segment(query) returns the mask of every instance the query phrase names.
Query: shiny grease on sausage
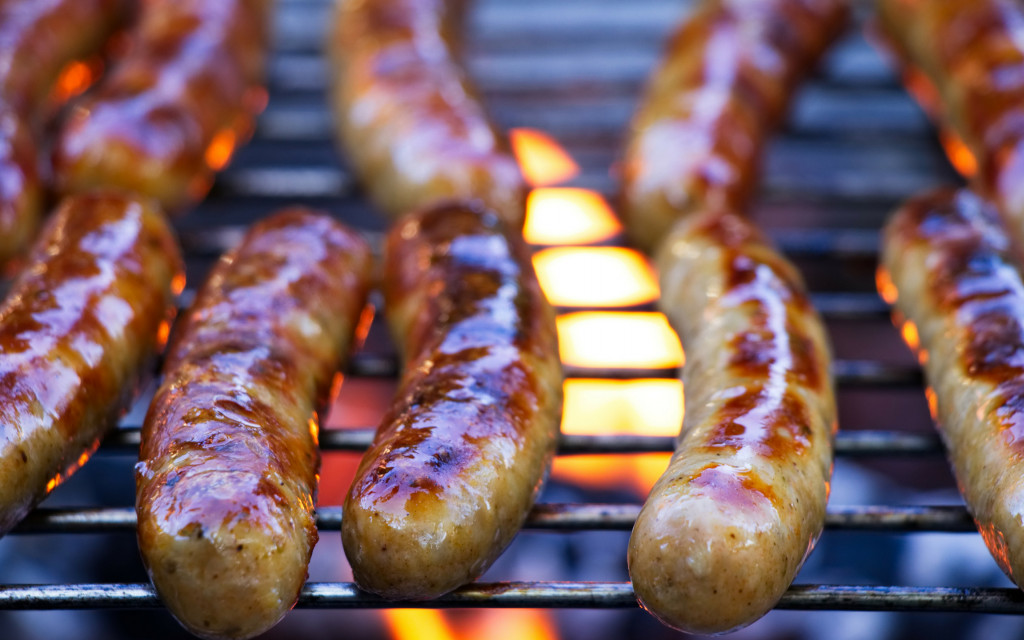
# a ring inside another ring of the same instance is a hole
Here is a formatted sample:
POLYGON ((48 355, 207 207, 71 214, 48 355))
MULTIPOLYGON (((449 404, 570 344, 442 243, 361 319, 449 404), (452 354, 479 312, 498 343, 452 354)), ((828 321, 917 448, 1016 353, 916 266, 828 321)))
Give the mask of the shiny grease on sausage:
POLYGON ((458 15, 462 4, 461 0, 339 0, 329 45, 332 63, 331 96, 338 135, 348 158, 376 204, 395 219, 413 209, 429 206, 450 198, 477 199, 499 214, 511 230, 522 227, 526 186, 504 137, 496 131, 457 56, 458 15))
POLYGON ((881 295, 894 305, 896 320, 925 370, 928 400, 965 502, 994 558, 1015 583, 1024 586, 1024 454, 1022 435, 1024 423, 1024 283, 1018 266, 1010 259, 1009 244, 991 205, 970 192, 944 189, 912 198, 895 213, 885 230, 879 281, 881 295))
POLYGON ((799 80, 810 70, 844 25, 847 11, 844 0, 706 0, 673 32, 659 68, 654 72, 631 125, 622 165, 621 209, 630 238, 639 247, 652 253, 678 218, 710 208, 744 209, 753 191, 762 147, 768 135, 781 118, 799 80))
POLYGON ((516 234, 504 230, 496 215, 471 205, 449 203, 410 214, 388 234, 383 285, 388 319, 407 366, 398 392, 358 470, 344 506, 341 536, 358 585, 390 599, 427 599, 441 595, 480 576, 508 544, 523 523, 549 467, 558 434, 562 394, 562 378, 553 313, 540 290, 525 246, 516 234))
POLYGON ((111 194, 93 194, 66 199, 47 224, 25 267, 0 309, 0 532, 7 532, 46 494, 86 461, 133 396, 137 383, 165 336, 174 293, 183 285, 180 254, 174 235, 161 214, 151 203, 111 194))
POLYGON ((121 0, 10 0, 0 4, 0 134, 6 142, 0 146, 0 260, 6 260, 28 248, 41 223, 44 204, 44 187, 39 165, 43 134, 41 116, 61 71, 72 61, 98 53, 107 38, 124 18, 125 11, 121 0))
POLYGON ((942 0, 877 0, 878 31, 903 68, 908 85, 927 111, 935 115, 967 146, 976 162, 978 173, 973 185, 981 195, 991 200, 1000 211, 1017 252, 1024 254, 1024 85, 1017 78, 1024 73, 1024 44, 1019 36, 1024 24, 1024 12, 1019 3, 1008 0, 973 0, 967 3, 942 0))
POLYGON ((145 421, 136 476, 139 547, 159 595, 190 632, 205 638, 248 638, 268 630, 293 606, 306 577, 309 558, 317 538, 313 509, 319 464, 317 411, 323 410, 332 381, 350 347, 370 282, 371 254, 364 240, 325 215, 292 208, 254 225, 240 246, 222 257, 185 317, 168 353, 163 380, 145 421))
POLYGON ((637 597, 645 608, 668 625, 692 633, 721 633, 750 624, 771 609, 786 590, 822 531, 832 465, 832 441, 837 419, 830 371, 830 353, 823 324, 811 306, 797 270, 769 246, 751 224, 731 213, 707 212, 678 223, 657 256, 662 292, 661 306, 680 336, 688 358, 683 372, 686 412, 676 451, 665 474, 656 483, 635 524, 628 551, 629 571, 637 597))
POLYGON ((145 0, 123 56, 92 93, 76 105, 60 133, 52 156, 57 186, 62 192, 77 192, 97 187, 122 189, 155 198, 171 213, 187 208, 206 195, 214 172, 226 163, 235 145, 250 132, 255 112, 262 108, 265 93, 261 85, 268 41, 270 0, 145 0))

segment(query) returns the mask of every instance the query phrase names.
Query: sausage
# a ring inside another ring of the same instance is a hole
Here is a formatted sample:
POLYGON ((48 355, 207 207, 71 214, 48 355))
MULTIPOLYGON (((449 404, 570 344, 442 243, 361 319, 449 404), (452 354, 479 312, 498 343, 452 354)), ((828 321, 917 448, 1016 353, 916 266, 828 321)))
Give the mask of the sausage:
POLYGON ((722 633, 750 624, 771 609, 785 592, 822 531, 832 466, 836 408, 830 370, 830 353, 823 324, 811 305, 797 270, 766 243, 752 225, 736 214, 711 211, 678 222, 657 256, 662 292, 661 304, 688 353, 683 373, 686 412, 674 455, 639 514, 628 546, 628 566, 634 590, 642 606, 667 625, 692 633, 722 633))
POLYGON ((151 203, 114 194, 89 194, 66 199, 48 222, 24 269, 0 309, 0 532, 7 532, 43 497, 89 459, 104 433, 111 427, 132 398, 138 382, 166 334, 173 295, 184 285, 180 254, 175 237, 159 210, 151 203))
POLYGON ((238 141, 249 134, 254 114, 262 107, 266 93, 260 85, 268 42, 269 0, 147 0, 140 6, 138 23, 132 31, 124 56, 91 94, 74 107, 57 138, 52 156, 57 189, 68 194, 97 187, 124 189, 157 199, 167 211, 178 212, 200 201, 210 188, 213 172, 225 166, 238 141))
POLYGON ((908 83, 927 110, 937 116, 968 148, 977 162, 978 173, 971 185, 981 196, 993 202, 1005 220, 1005 226, 1018 253, 1024 255, 1024 117, 1024 86, 1012 80, 1013 74, 1024 72, 1024 47, 1019 34, 1024 15, 1019 3, 1007 0, 973 0, 969 2, 952 2, 937 0, 877 0, 877 31, 903 67, 908 83))
POLYGON ((458 0, 339 0, 329 44, 332 65, 330 97, 341 147, 376 205, 395 219, 413 209, 434 205, 443 200, 475 198, 500 215, 511 230, 521 228, 525 212, 525 183, 504 137, 496 132, 458 58, 458 21, 462 3, 458 0))
POLYGON ((1010 255, 1010 246, 993 206, 968 190, 941 189, 911 199, 895 213, 885 230, 878 281, 882 295, 894 306, 896 320, 923 367, 927 384, 927 398, 965 502, 996 562, 1018 586, 1024 586, 1024 529, 1020 516, 1024 499, 1024 452, 1020 435, 1024 419, 1024 283, 1010 255))
POLYGON ((772 128, 778 123, 799 80, 812 68, 829 43, 841 32, 847 13, 845 0, 706 0, 673 32, 660 66, 654 72, 630 127, 621 167, 620 207, 629 238, 640 248, 653 253, 676 219, 709 208, 744 209, 754 189, 761 149, 772 128))
POLYGON ((436 597, 480 576, 510 542, 523 523, 550 465, 558 435, 562 396, 562 378, 553 313, 539 289, 526 248, 517 235, 504 229, 496 214, 472 204, 452 202, 411 213, 392 229, 387 238, 383 285, 387 318, 407 365, 397 393, 357 471, 343 508, 342 540, 358 586, 387 598, 420 600, 436 597))
POLYGON ((0 145, 0 261, 11 258, 29 246, 41 222, 44 203, 44 188, 39 169, 39 150, 43 123, 39 117, 62 70, 72 61, 97 53, 106 39, 123 18, 125 12, 121 0, 11 0, 0 5, 0 129, 7 144, 0 145))
POLYGON ((139 463, 136 468, 139 549, 162 601, 190 632, 204 638, 248 638, 264 632, 278 622, 297 600, 318 535, 313 512, 319 463, 317 411, 324 409, 333 378, 348 350, 366 300, 371 264, 370 251, 364 240, 327 216, 296 208, 287 210, 254 225, 241 244, 216 265, 187 315, 169 350, 162 381, 144 423, 139 463))

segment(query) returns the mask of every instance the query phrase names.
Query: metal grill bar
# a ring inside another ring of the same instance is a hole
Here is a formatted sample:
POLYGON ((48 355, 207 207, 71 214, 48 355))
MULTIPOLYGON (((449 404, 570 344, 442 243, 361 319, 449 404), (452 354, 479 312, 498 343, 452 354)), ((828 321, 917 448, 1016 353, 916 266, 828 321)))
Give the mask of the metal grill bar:
MULTIPOLYGON (((631 584, 623 582, 508 582, 473 584, 431 601, 391 602, 360 590, 352 583, 309 583, 303 588, 296 608, 303 609, 334 608, 338 609, 399 607, 406 608, 577 608, 581 609, 608 608, 632 609, 637 607, 631 584)), ((1024 593, 1015 588, 967 588, 872 586, 793 585, 776 606, 781 609, 807 610, 973 612, 979 613, 1024 614, 1024 593)), ((35 585, 0 585, 0 609, 24 609, 43 610, 99 608, 134 609, 158 608, 161 604, 151 584, 101 584, 35 585)))
MULTIPOLYGON (((836 435, 835 450, 838 455, 850 457, 926 455, 940 453, 943 449, 939 438, 935 433, 919 434, 896 431, 866 430, 862 431, 843 431, 836 435)), ((674 448, 675 436, 615 435, 564 435, 560 437, 559 455, 621 454, 671 452, 674 448)), ((320 431, 320 449, 326 451, 339 451, 362 452, 370 446, 374 431, 371 427, 359 429, 325 430, 320 431)), ((137 450, 140 440, 139 426, 121 428, 113 433, 104 441, 102 452, 137 450)))
MULTIPOLYGON (((829 508, 826 519, 826 528, 833 529, 890 532, 898 531, 971 532, 977 531, 966 509, 959 506, 840 506, 829 508)), ((525 526, 530 529, 567 532, 589 530, 631 530, 641 507, 639 504, 571 504, 546 503, 536 505, 528 517, 525 526)), ((53 533, 79 533, 134 532, 136 525, 136 516, 133 507, 120 508, 37 509, 12 532, 24 534, 53 533)), ((340 507, 321 507, 317 512, 317 526, 323 530, 340 530, 343 511, 340 507)))

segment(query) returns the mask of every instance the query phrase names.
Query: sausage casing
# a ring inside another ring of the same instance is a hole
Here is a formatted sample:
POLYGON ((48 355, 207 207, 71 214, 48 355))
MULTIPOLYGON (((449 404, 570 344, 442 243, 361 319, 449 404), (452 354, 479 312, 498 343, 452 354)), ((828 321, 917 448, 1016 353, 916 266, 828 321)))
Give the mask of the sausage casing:
POLYGON ((0 531, 7 532, 45 495, 86 461, 132 397, 138 380, 165 335, 172 299, 172 289, 183 285, 180 256, 175 237, 160 212, 150 203, 111 194, 93 194, 66 199, 48 223, 26 266, 0 309, 0 531))
POLYGON ((329 47, 333 64, 331 97, 339 137, 347 156, 377 205, 393 217, 452 198, 475 198, 499 214, 510 228, 520 228, 524 217, 525 184, 505 139, 496 132, 458 59, 456 37, 460 0, 340 0, 329 47))
POLYGON ((1024 426, 1024 287, 1020 272, 1009 256, 1009 244, 992 207, 970 192, 944 189, 911 199, 896 213, 886 227, 879 281, 881 294, 895 307, 896 319, 923 366, 928 387, 927 396, 965 502, 994 558, 1015 583, 1024 586, 1024 452, 1020 433, 1024 426))
POLYGON ((1024 252, 1024 117, 1024 85, 1010 79, 1024 72, 1024 46, 1019 35, 1024 16, 1020 4, 1011 0, 973 0, 969 2, 954 2, 943 0, 877 0, 879 31, 904 68, 914 94, 966 144, 976 162, 978 174, 972 186, 998 207, 1018 252, 1024 252))
POLYGON ((119 23, 124 13, 121 0, 10 0, 0 5, 0 134, 7 144, 0 145, 0 261, 12 257, 29 246, 42 218, 44 190, 39 170, 40 115, 62 70, 72 61, 97 53, 107 37, 119 23))
POLYGON ((344 507, 342 529, 344 547, 359 586, 391 599, 429 599, 477 578, 512 540, 532 505, 553 456, 561 412, 562 380, 553 313, 540 291, 525 246, 518 237, 504 231, 495 214, 459 203, 449 203, 410 214, 388 234, 383 286, 389 323, 406 361, 406 371, 394 401, 358 469, 344 507))
POLYGON ((761 149, 770 131, 780 119, 797 84, 843 27, 847 11, 844 0, 705 0, 671 37, 661 65, 655 70, 632 122, 622 165, 621 209, 628 233, 636 245, 651 253, 679 217, 709 208, 744 209, 755 185, 761 149))
POLYGON ((57 187, 64 192, 76 192, 98 187, 122 189, 155 198, 170 212, 178 212, 204 197, 210 187, 213 171, 225 165, 240 138, 248 135, 255 110, 262 108, 263 90, 260 86, 267 46, 270 0, 145 0, 123 57, 90 95, 73 108, 55 144, 53 164, 57 187))
POLYGON ((313 508, 319 464, 317 409, 323 408, 332 380, 350 346, 367 294, 371 263, 369 247, 359 237, 326 216, 294 208, 255 224, 239 247, 225 255, 211 273, 170 347, 162 382, 145 421, 139 464, 136 469, 139 548, 158 592, 171 611, 193 634, 208 638, 249 638, 272 627, 293 605, 306 578, 309 559, 317 537, 313 508))
POLYGON ((662 292, 661 304, 686 348, 687 361, 683 371, 686 412, 676 451, 665 474, 657 481, 634 526, 628 553, 629 572, 640 603, 665 624, 693 633, 722 633, 751 623, 767 612, 786 591, 823 528, 831 472, 836 410, 829 369, 830 355, 823 324, 811 306, 796 269, 767 245, 752 226, 736 215, 713 212, 680 221, 663 245, 658 257, 662 292))

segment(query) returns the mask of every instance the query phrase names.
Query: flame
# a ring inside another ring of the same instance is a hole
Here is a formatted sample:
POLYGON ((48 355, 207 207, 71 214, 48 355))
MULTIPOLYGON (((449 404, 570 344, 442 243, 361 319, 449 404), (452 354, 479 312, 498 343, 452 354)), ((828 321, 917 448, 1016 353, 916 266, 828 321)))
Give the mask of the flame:
POLYGON ((623 230, 608 204, 600 194, 591 190, 575 188, 543 188, 534 190, 528 195, 526 218, 524 228, 524 238, 531 244, 549 245, 566 244, 587 244, 607 240, 623 230))
POLYGON ((511 610, 492 609, 475 612, 466 630, 458 635, 465 640, 474 640, 478 638, 511 638, 525 640, 556 640, 559 636, 549 612, 535 609, 511 610))
POLYGON ((215 135, 205 152, 205 161, 208 167, 214 171, 218 171, 224 168, 229 162, 235 149, 237 139, 236 132, 231 128, 224 128, 215 135))
POLYGON ((459 640, 457 636, 442 613, 439 611, 427 609, 393 609, 382 611, 383 615, 393 637, 397 640, 459 640))
POLYGON ((886 269, 879 268, 876 273, 876 286, 880 295, 887 304, 894 305, 898 300, 898 290, 892 280, 890 275, 886 269))
POLYGON ((98 58, 92 58, 87 60, 78 60, 68 63, 60 72, 53 86, 51 97, 54 103, 62 104, 86 91, 101 74, 103 67, 102 61, 98 58))
POLYGON ((903 79, 908 92, 915 98, 929 117, 934 120, 938 120, 941 113, 941 96, 936 86, 926 74, 914 67, 909 67, 904 70, 903 79))
POLYGON ((312 439, 315 444, 319 445, 319 417, 318 412, 314 410, 308 422, 308 428, 312 439))
MULTIPOLYGON (((562 432, 568 434, 612 435, 617 434, 678 435, 682 423, 684 412, 683 389, 679 379, 642 379, 623 381, 596 379, 570 379, 565 382, 562 432)), ((646 495, 668 465, 670 454, 616 455, 557 457, 553 467, 553 477, 571 483, 608 488, 632 487, 640 496, 646 495)))
POLYGON ((186 276, 183 272, 175 275, 171 282, 171 291, 174 296, 179 296, 183 292, 186 285, 186 276))
POLYGON ((975 156, 959 136, 950 129, 944 127, 939 130, 940 142, 951 164, 961 175, 968 179, 972 178, 978 173, 978 163, 975 156))
POLYGON ((519 164, 525 180, 530 185, 536 187, 562 183, 579 174, 579 166, 557 142, 547 134, 537 130, 525 128, 511 129, 509 134, 512 151, 519 164))
POLYGON ((160 323, 157 332, 157 349, 161 350, 166 346, 170 333, 171 324, 169 320, 165 320, 160 323))
POLYGON ((589 248, 550 248, 534 254, 533 261, 542 289, 550 302, 557 306, 597 307, 638 305, 654 301, 659 295, 659 287, 648 262, 641 254, 633 250, 615 247, 593 247, 589 248))
POLYGON ((938 414, 937 395, 932 387, 928 386, 925 390, 926 399, 930 415, 933 421, 938 421, 938 414))
POLYGON ((906 344, 914 351, 918 351, 920 344, 919 333, 916 325, 913 321, 907 320, 902 324, 901 330, 901 334, 906 344))
POLYGON ((678 338, 670 327, 664 314, 653 312, 578 312, 558 317, 556 321, 561 359, 564 364, 583 367, 636 368, 660 369, 680 367, 684 362, 684 355, 678 338))

